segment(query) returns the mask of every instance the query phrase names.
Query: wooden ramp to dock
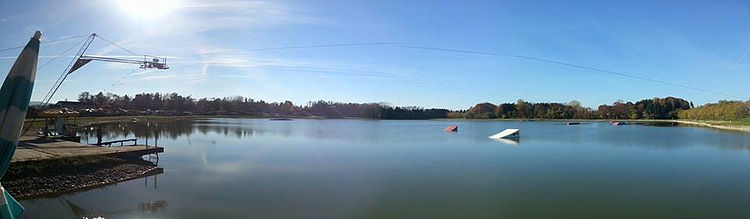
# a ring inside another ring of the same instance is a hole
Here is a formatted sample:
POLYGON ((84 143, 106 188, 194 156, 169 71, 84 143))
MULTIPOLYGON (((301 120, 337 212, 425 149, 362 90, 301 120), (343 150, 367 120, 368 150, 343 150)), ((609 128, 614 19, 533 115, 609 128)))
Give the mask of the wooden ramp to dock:
POLYGON ((162 153, 165 149, 161 147, 138 145, 134 146, 112 147, 104 147, 84 144, 76 142, 54 139, 42 138, 30 136, 23 136, 20 140, 18 147, 12 159, 12 162, 33 161, 58 158, 82 156, 101 155, 119 157, 132 157, 141 156, 149 154, 162 153))

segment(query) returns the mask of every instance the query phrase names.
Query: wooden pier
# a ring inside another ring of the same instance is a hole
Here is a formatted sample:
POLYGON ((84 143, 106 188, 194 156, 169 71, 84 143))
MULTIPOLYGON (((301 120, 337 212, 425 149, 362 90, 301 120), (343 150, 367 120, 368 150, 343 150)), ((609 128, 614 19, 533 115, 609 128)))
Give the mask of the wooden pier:
POLYGON ((56 139, 42 138, 31 136, 22 136, 17 149, 12 159, 12 162, 37 161, 49 159, 97 155, 117 157, 139 157, 144 155, 160 153, 164 152, 164 148, 160 147, 141 145, 114 147, 105 147, 93 145, 89 145, 76 142, 62 140, 56 139))

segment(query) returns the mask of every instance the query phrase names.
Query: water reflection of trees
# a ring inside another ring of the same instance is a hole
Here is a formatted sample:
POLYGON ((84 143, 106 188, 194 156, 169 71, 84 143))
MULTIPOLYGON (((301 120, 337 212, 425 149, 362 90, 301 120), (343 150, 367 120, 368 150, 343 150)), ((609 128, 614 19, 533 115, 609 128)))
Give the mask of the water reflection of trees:
POLYGON ((220 122, 206 120, 184 119, 179 120, 167 121, 125 122, 95 125, 84 128, 79 133, 85 141, 95 141, 96 137, 96 129, 101 128, 105 139, 125 138, 154 139, 164 138, 175 139, 183 136, 188 137, 196 131, 203 134, 213 133, 222 134, 226 136, 234 136, 238 138, 261 134, 261 130, 254 129, 238 124, 227 124, 220 122))
POLYGON ((192 132, 192 125, 194 122, 190 120, 174 120, 176 121, 164 122, 126 122, 96 125, 87 127, 78 133, 86 140, 96 139, 96 129, 101 128, 104 139, 121 138, 137 138, 141 139, 152 138, 163 138, 165 137, 174 139, 180 136, 187 135, 192 132))
MULTIPOLYGON (((410 133, 413 122, 390 122, 351 120, 301 120, 277 122, 264 120, 226 119, 184 119, 169 121, 149 121, 114 123, 92 127, 88 127, 80 132, 85 142, 96 142, 95 129, 100 126, 103 131, 105 140, 128 138, 138 138, 140 144, 147 138, 150 144, 156 138, 165 138, 174 139, 199 133, 204 135, 215 134, 241 139, 261 135, 291 136, 298 135, 318 139, 341 139, 351 142, 364 141, 368 142, 381 141, 388 141, 399 138, 400 133, 410 133), (386 124, 390 124, 386 130, 379 126, 386 124)), ((607 123, 598 124, 592 124, 593 128, 579 127, 572 127, 582 129, 575 131, 560 131, 560 127, 547 126, 543 123, 527 123, 525 128, 535 130, 533 135, 545 138, 526 138, 529 142, 550 142, 554 143, 565 142, 573 144, 582 144, 605 145, 617 147, 633 147, 647 149, 678 150, 698 146, 706 146, 726 150, 745 150, 750 151, 750 139, 745 135, 728 135, 724 133, 716 133, 712 130, 706 133, 707 129, 681 127, 676 128, 635 125, 615 128, 607 123)), ((486 136, 476 136, 477 142, 486 142, 486 136)), ((489 125, 479 129, 496 129, 489 125)), ((656 126, 670 126, 674 124, 657 124, 656 126)))

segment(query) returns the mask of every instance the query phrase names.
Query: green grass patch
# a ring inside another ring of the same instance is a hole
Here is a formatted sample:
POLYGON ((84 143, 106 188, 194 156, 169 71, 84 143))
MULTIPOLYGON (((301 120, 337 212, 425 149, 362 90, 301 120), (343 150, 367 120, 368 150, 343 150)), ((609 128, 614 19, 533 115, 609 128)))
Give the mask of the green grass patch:
POLYGON ((736 125, 745 125, 750 126, 750 117, 749 117, 742 119, 729 122, 729 124, 736 125))

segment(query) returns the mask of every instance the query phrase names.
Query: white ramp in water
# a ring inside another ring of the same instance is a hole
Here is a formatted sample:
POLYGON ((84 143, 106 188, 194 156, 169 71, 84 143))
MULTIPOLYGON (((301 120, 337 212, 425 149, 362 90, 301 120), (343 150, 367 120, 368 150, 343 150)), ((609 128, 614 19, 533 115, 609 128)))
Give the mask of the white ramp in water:
POLYGON ((518 138, 520 137, 520 133, 519 129, 506 129, 496 134, 489 136, 488 138, 494 139, 509 138, 518 138))

